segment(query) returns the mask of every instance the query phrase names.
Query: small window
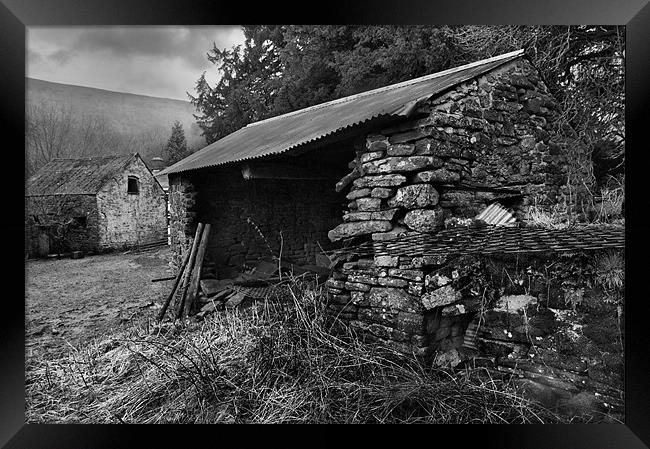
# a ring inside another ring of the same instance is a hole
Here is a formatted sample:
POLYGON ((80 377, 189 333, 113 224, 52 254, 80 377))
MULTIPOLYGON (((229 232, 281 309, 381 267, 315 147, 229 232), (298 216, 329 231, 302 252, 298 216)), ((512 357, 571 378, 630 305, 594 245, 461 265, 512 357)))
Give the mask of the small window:
POLYGON ((129 176, 128 179, 128 185, 127 192, 130 194, 138 194, 139 192, 139 185, 138 178, 133 176, 129 176))

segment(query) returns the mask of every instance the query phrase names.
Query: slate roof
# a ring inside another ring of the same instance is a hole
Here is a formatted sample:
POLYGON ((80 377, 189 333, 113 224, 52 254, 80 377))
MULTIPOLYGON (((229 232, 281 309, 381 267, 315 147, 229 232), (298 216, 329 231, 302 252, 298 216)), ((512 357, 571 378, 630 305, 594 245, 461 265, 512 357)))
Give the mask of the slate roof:
POLYGON ((160 174, 176 173, 238 161, 248 160, 285 152, 306 143, 314 141, 352 126, 380 117, 408 117, 419 103, 452 87, 481 75, 523 55, 523 49, 508 53, 414 79, 331 101, 264 120, 252 123, 224 137, 160 172, 160 174))
POLYGON ((92 195, 97 194, 108 181, 122 170, 135 158, 139 158, 138 153, 133 154, 73 159, 54 159, 44 166, 26 181, 26 196, 65 195, 92 195))
POLYGON ((434 234, 412 232, 394 241, 384 242, 365 242, 359 245, 332 251, 332 255, 339 256, 350 254, 372 257, 376 255, 418 255, 509 254, 553 253, 589 251, 625 247, 625 231, 623 226, 607 225, 586 225, 563 229, 548 229, 533 227, 518 227, 488 226, 480 228, 459 227, 446 229, 434 234))

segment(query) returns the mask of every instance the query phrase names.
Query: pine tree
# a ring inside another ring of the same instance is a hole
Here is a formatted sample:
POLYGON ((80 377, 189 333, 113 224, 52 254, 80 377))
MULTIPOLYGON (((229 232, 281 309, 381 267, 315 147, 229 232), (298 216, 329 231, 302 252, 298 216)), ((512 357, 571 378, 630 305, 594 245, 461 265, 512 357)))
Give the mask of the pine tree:
POLYGON ((184 130, 181 123, 179 121, 175 121, 172 127, 171 135, 168 141, 165 150, 166 162, 169 166, 183 159, 191 154, 191 152, 188 148, 184 130))

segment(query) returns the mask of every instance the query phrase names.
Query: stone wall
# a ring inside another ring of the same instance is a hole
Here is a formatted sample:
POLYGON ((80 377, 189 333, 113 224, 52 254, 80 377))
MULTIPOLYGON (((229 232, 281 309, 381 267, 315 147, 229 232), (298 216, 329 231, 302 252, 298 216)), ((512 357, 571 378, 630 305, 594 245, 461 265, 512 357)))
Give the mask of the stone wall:
POLYGON ((100 249, 114 249, 161 241, 167 238, 166 202, 163 190, 145 165, 140 159, 136 158, 116 177, 108 182, 97 195, 97 204, 100 221, 100 249), (138 177, 139 193, 135 194, 127 192, 128 176, 138 177))
POLYGON ((196 199, 197 193, 194 184, 186 176, 173 175, 169 175, 169 222, 171 246, 173 250, 171 263, 172 267, 176 270, 182 262, 181 257, 188 249, 192 242, 196 229, 197 224, 196 217, 196 199))
POLYGON ((284 258, 300 264, 316 264, 316 255, 321 254, 320 246, 326 249, 332 246, 326 234, 338 222, 345 198, 334 191, 332 181, 320 180, 258 179, 244 180, 239 165, 193 173, 190 177, 170 176, 170 198, 172 230, 172 244, 178 246, 193 236, 196 222, 212 223, 212 227, 206 259, 207 265, 215 267, 215 275, 220 278, 233 276, 242 271, 245 266, 252 267, 261 259, 279 255, 281 251, 284 258))
MULTIPOLYGON (((460 362, 465 345, 478 354, 509 360, 523 357, 531 367, 555 362, 562 369, 563 351, 573 351, 585 358, 577 339, 564 342, 561 350, 556 344, 558 329, 563 328, 568 339, 587 317, 555 311, 566 310, 567 287, 554 292, 559 298, 552 298, 550 283, 521 295, 519 289, 503 289, 503 278, 489 271, 486 261, 450 260, 447 255, 421 256, 406 248, 389 250, 387 245, 417 233, 435 233, 441 229, 465 224, 481 225, 470 219, 496 199, 511 208, 520 221, 525 221, 531 204, 548 209, 563 203, 570 210, 581 210, 590 182, 587 158, 570 129, 560 125, 558 107, 534 68, 522 58, 456 88, 420 106, 412 120, 367 135, 366 148, 358 149, 352 172, 337 184, 350 202, 340 224, 329 233, 330 240, 372 241, 376 255, 361 258, 351 253, 328 280, 328 308, 332 315, 344 321, 364 339, 383 342, 401 351, 435 357, 439 364, 460 362), (501 308, 510 293, 517 308, 516 315, 501 308), (481 323, 481 338, 468 342, 481 323)), ((501 261, 500 273, 521 270, 521 264, 501 261)), ((585 390, 564 383, 564 393, 585 390)), ((618 360, 620 349, 611 348, 612 357, 618 360)), ((592 294, 594 305, 602 300, 602 295, 592 294)), ((539 261, 532 265, 539 269, 545 265, 539 261)))
MULTIPOLYGON (((581 161, 582 152, 558 125, 558 107, 534 68, 524 58, 507 64, 479 78, 462 84, 420 106, 413 120, 367 135, 366 148, 357 149, 352 172, 340 181, 337 187, 345 192, 350 203, 341 223, 328 234, 333 241, 349 238, 372 240, 377 248, 411 233, 433 233, 477 214, 495 199, 510 206, 520 220, 524 219, 531 204, 549 208, 570 197, 572 202, 579 200, 589 180, 584 172, 580 178, 571 177, 569 161, 581 161)), ((448 289, 444 288, 430 298, 425 294, 428 288, 425 271, 442 263, 435 258, 413 258, 407 253, 395 252, 375 259, 348 261, 331 281, 332 306, 365 326, 373 325, 377 335, 377 325, 385 324, 384 336, 406 349, 422 353, 433 346, 431 323, 427 331, 421 318, 425 313, 427 301, 445 306, 452 298, 446 296, 448 289)), ((441 325, 456 334, 461 323, 452 318, 441 319, 441 325)))
POLYGON ((43 233, 50 235, 50 252, 60 251, 64 252, 73 251, 96 252, 99 248, 99 219, 95 197, 91 195, 53 195, 51 196, 40 196, 26 197, 25 212, 26 238, 26 251, 29 257, 35 257, 39 255, 39 239, 43 233), (55 243, 56 226, 68 223, 63 234, 63 243, 59 249, 55 243), (85 220, 85 224, 79 221, 75 222, 70 220, 75 218, 85 220))

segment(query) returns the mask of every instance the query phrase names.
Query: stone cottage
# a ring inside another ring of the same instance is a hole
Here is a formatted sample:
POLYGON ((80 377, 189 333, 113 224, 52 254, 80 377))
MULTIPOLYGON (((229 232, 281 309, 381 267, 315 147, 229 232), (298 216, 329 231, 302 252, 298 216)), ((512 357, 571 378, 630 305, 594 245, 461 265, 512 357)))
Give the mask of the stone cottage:
POLYGON ((31 256, 74 251, 82 251, 88 253, 135 246, 162 241, 166 239, 166 202, 163 190, 139 155, 135 154, 76 159, 54 159, 27 180, 26 185, 26 252, 31 256))
POLYGON ((575 215, 586 212, 585 192, 592 187, 588 174, 591 163, 570 127, 561 121, 559 108, 540 75, 523 51, 517 51, 249 124, 162 171, 169 176, 172 244, 177 254, 187 248, 198 222, 213 223, 206 257, 217 269, 217 277, 228 277, 268 255, 280 255, 298 263, 316 264, 323 251, 331 258, 332 273, 328 282, 328 311, 367 340, 383 342, 403 352, 434 356, 455 366, 465 350, 530 368, 535 385, 555 385, 551 398, 567 400, 589 382, 615 378, 613 384, 622 385, 622 362, 599 372, 604 352, 620 358, 623 347, 607 345, 620 339, 620 312, 612 302, 595 301, 596 315, 579 315, 589 300, 585 251, 620 250, 624 244, 622 228, 547 231, 528 226, 532 213, 560 207, 575 215), (492 226, 478 219, 496 211, 508 226, 492 226), (575 331, 596 326, 585 343, 575 331), (559 357, 558 344, 568 351, 559 357), (595 335, 608 335, 600 343, 595 335), (606 332, 599 327, 606 318, 606 332))

